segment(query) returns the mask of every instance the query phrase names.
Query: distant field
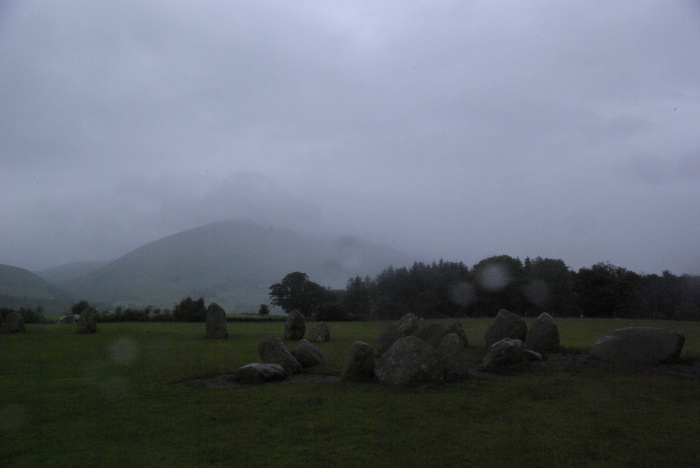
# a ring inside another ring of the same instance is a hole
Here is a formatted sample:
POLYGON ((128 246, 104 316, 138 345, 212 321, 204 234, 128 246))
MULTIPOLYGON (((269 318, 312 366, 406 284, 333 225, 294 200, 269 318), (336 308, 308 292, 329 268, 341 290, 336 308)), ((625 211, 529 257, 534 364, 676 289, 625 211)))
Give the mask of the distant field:
MULTIPOLYGON (((191 378, 231 372, 241 365, 258 361, 257 343, 266 334, 282 334, 282 323, 229 323, 229 340, 204 340, 204 324, 101 324, 96 335, 77 335, 74 326, 29 325, 23 334, 0 336, 0 395, 0 466, 539 466, 700 466, 700 417, 700 382, 671 376, 598 368, 527 368, 512 375, 489 375, 445 386, 433 385, 421 388, 389 389, 375 383, 330 383, 248 386, 225 390, 208 390, 186 384, 191 378)), ((682 357, 700 359, 700 322, 666 322, 578 319, 557 319, 564 347, 585 351, 603 333, 627 326, 649 325, 685 332, 686 343, 682 357)), ((332 342, 317 344, 332 362, 314 373, 339 374, 348 347, 357 338, 374 344, 384 322, 330 324, 332 342)), ((483 333, 492 319, 462 319, 475 358, 483 355, 483 333)))

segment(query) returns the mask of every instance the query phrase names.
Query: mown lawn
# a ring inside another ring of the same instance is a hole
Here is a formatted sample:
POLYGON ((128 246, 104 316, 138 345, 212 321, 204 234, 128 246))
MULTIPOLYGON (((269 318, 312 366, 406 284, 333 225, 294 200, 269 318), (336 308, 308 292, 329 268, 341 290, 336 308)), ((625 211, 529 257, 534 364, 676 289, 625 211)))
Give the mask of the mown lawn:
MULTIPOLYGON (((241 365, 258 361, 257 342, 267 334, 282 334, 283 323, 229 323, 229 340, 204 340, 204 324, 100 324, 96 335, 78 335, 72 325, 29 325, 26 333, 0 337, 0 466, 519 466, 700 466, 700 381, 664 375, 592 367, 562 368, 527 367, 508 375, 491 374, 458 383, 392 390, 375 383, 327 383, 251 386, 212 391, 185 383, 193 378, 231 372, 241 365)), ((624 326, 650 325, 682 331, 687 335, 683 358, 700 359, 700 323, 578 319, 557 319, 564 347, 584 351, 602 334, 624 326)), ((374 343, 383 322, 330 324, 332 342, 317 344, 332 362, 315 372, 339 374, 346 351, 356 338, 374 343)), ((483 356, 483 333, 492 319, 463 319, 474 356, 483 356)))

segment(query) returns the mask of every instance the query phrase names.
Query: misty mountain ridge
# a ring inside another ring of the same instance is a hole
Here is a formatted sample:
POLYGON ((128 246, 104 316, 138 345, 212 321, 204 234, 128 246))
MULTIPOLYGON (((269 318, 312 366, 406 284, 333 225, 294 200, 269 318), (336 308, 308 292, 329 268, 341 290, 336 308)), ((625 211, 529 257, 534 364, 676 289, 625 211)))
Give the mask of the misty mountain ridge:
MULTIPOLYGON (((409 263, 408 257, 391 248, 350 236, 332 238, 303 235, 281 227, 266 226, 246 221, 223 221, 186 230, 146 244, 109 263, 65 281, 61 285, 73 296, 106 305, 170 307, 186 296, 203 297, 208 301, 216 301, 229 312, 255 312, 260 303, 269 303, 268 288, 292 271, 306 272, 311 280, 328 287, 343 288, 348 279, 355 276, 375 275, 390 265, 400 266, 409 263)), ((89 264, 73 264, 64 266, 69 272, 62 272, 60 266, 41 273, 48 276, 66 278, 82 268, 89 269, 89 264)))
POLYGON ((110 262, 105 261, 81 261, 57 266, 34 272, 40 277, 46 281, 56 286, 61 287, 65 284, 98 268, 110 262))
POLYGON ((47 311, 63 310, 69 305, 71 300, 64 291, 43 279, 38 275, 28 270, 18 267, 0 264, 0 307, 7 307, 17 309, 22 307, 31 308, 42 307, 47 311))

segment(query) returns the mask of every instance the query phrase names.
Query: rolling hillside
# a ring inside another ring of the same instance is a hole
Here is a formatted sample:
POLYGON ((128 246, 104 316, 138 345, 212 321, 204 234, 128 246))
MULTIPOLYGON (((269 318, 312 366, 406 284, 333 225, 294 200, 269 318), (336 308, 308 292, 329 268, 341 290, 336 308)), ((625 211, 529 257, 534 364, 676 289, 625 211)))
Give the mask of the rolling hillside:
POLYGON ((40 306, 49 312, 63 312, 70 306, 70 299, 65 292, 47 282, 37 275, 27 270, 17 267, 6 265, 0 265, 0 307, 21 308, 19 307, 34 308, 40 306))
POLYGON ((76 262, 59 266, 35 272, 40 277, 49 283, 60 287, 66 283, 86 274, 106 264, 108 262, 98 261, 89 261, 85 262, 76 262))
POLYGON ((300 271, 307 273, 311 280, 324 286, 343 287, 348 278, 355 275, 374 275, 390 264, 396 265, 406 263, 401 254, 389 248, 350 237, 335 239, 317 239, 280 228, 239 221, 224 221, 184 231, 145 245, 108 264, 66 283, 64 288, 77 297, 106 305, 171 307, 185 296, 203 297, 208 301, 216 301, 229 312, 256 312, 259 304, 269 302, 268 289, 271 284, 278 282, 289 272, 300 271))

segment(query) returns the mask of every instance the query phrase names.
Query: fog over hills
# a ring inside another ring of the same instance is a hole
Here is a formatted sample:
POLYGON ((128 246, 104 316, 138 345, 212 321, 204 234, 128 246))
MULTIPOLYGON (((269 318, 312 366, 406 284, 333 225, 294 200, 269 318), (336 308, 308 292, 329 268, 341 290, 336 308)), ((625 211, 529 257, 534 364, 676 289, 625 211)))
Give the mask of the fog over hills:
MULTIPOLYGON (((107 305, 170 307, 186 296, 203 297, 208 301, 216 301, 229 312, 255 312, 259 303, 268 303, 268 287, 293 271, 307 272, 311 280, 324 286, 343 288, 348 279, 356 275, 375 275, 390 265, 404 265, 409 263, 408 257, 390 248, 354 237, 326 238, 302 235, 284 228, 243 221, 223 221, 180 232, 140 247, 112 262, 62 284, 65 289, 76 297, 107 305)), ((52 269, 55 276, 60 276, 58 269, 52 269)))
POLYGON ((50 283, 59 287, 66 283, 90 272, 108 263, 105 261, 84 261, 82 262, 75 262, 58 266, 34 272, 41 278, 50 283))
POLYGON ((22 307, 33 308, 40 306, 46 311, 64 310, 70 303, 70 298, 60 289, 49 283, 36 274, 18 267, 0 264, 0 307, 18 308, 22 307))

